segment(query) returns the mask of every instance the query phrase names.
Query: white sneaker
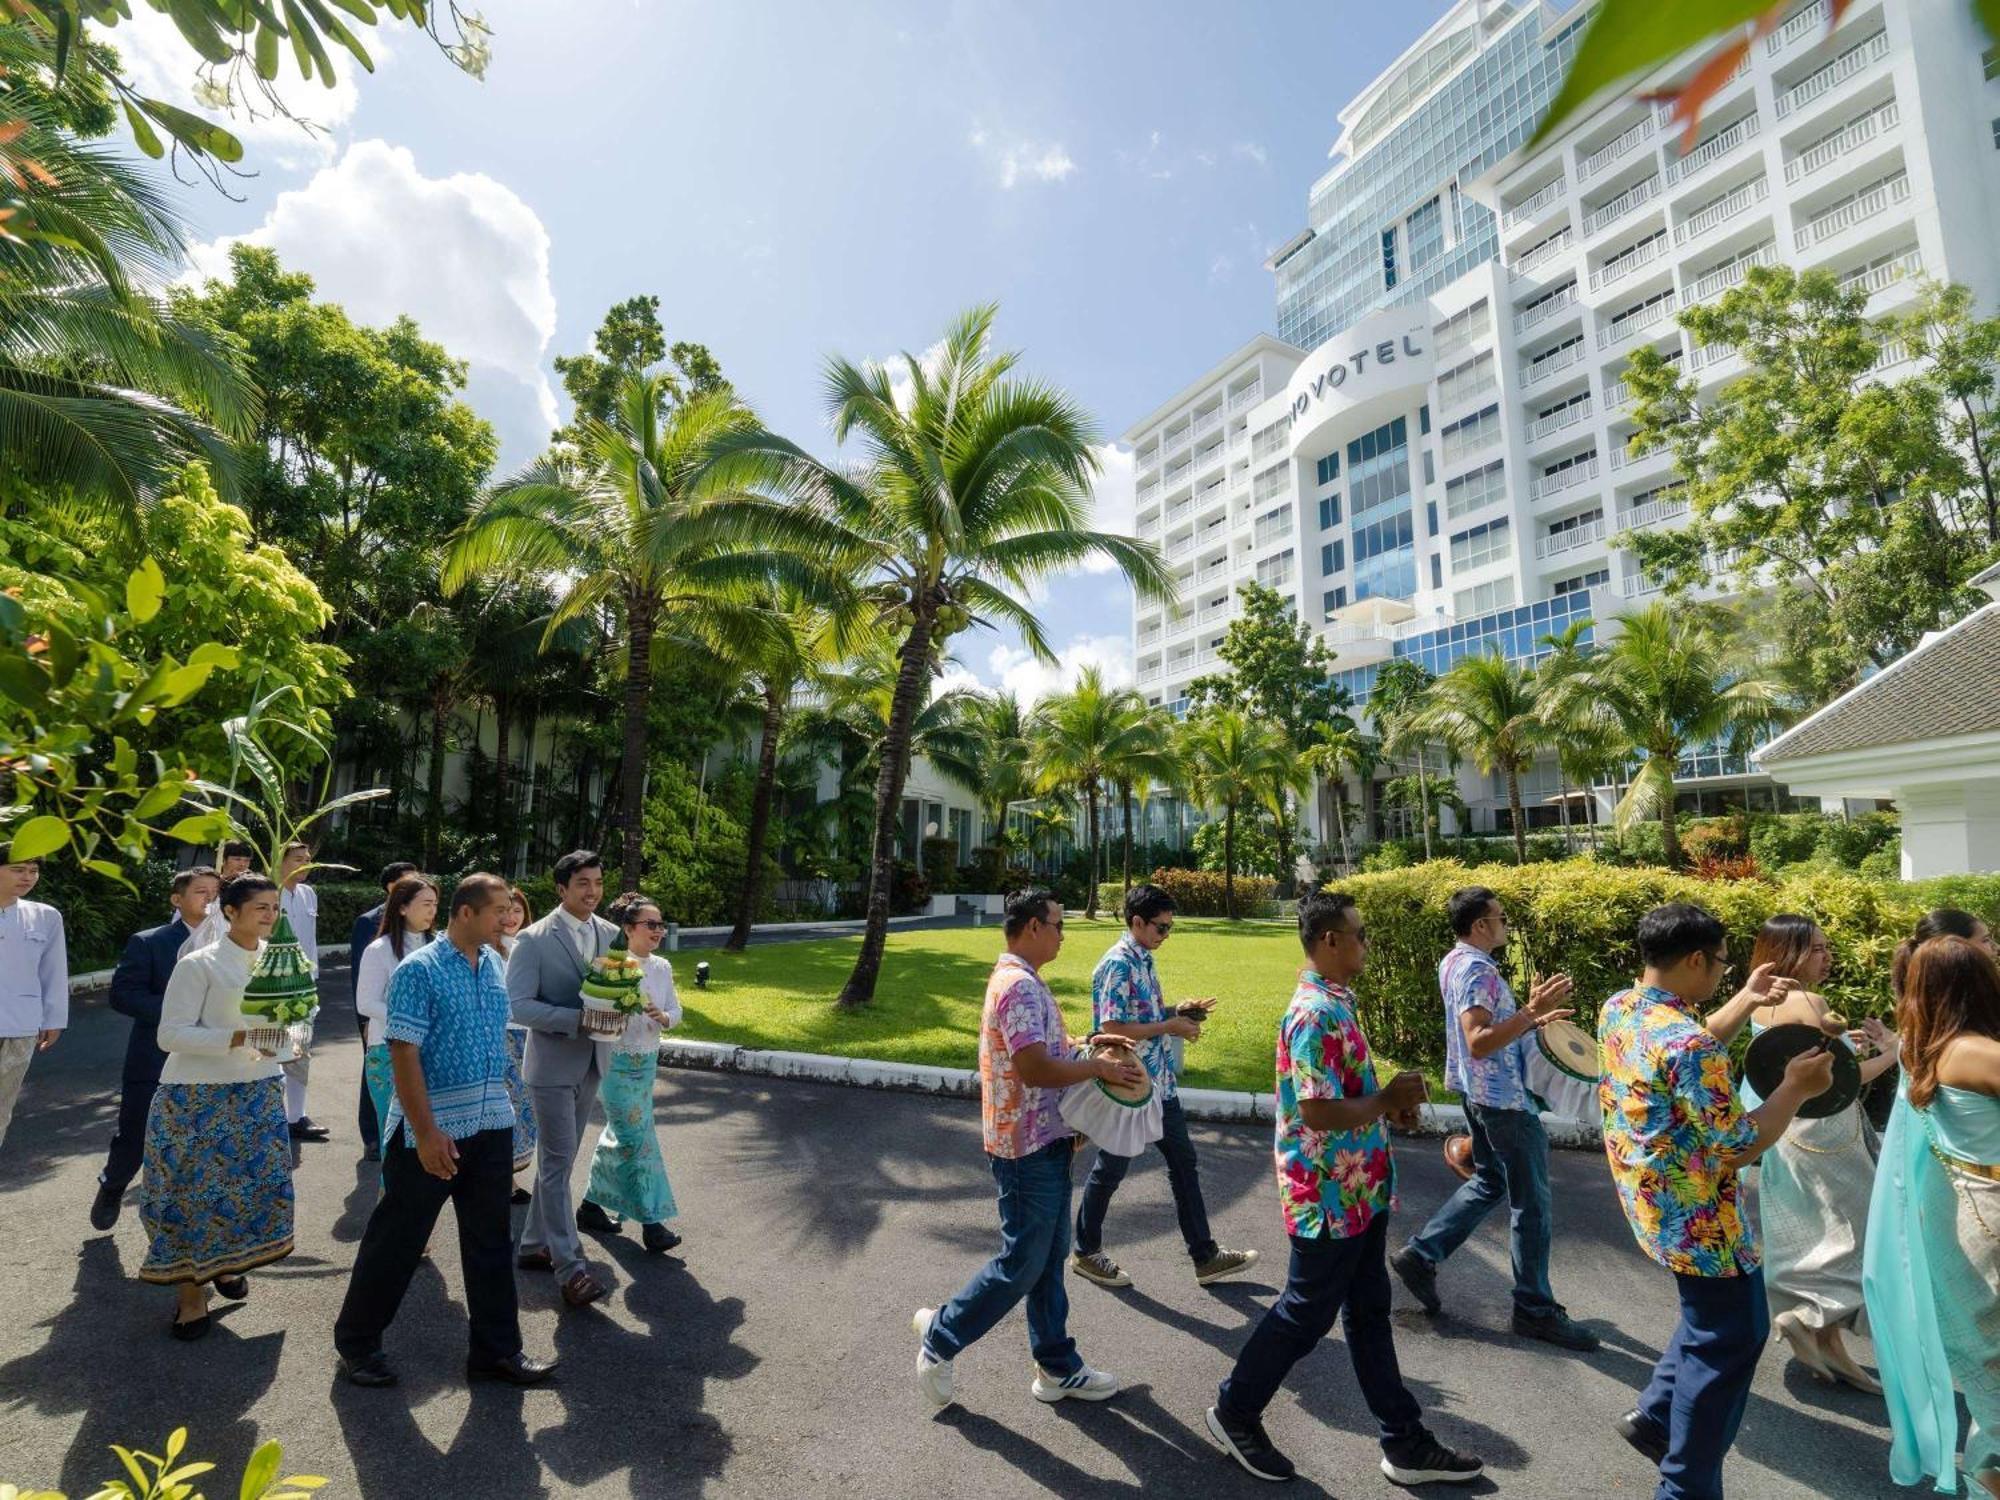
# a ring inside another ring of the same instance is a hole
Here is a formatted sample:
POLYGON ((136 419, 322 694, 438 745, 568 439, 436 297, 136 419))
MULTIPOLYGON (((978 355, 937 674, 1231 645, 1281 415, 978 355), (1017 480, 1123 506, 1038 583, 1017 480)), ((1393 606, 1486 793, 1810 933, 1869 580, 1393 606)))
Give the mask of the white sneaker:
POLYGON ((953 1404, 953 1361, 939 1358, 930 1352, 927 1342, 928 1334, 936 1316, 936 1309, 920 1308, 913 1317, 912 1325, 920 1340, 920 1346, 916 1369, 919 1389, 939 1410, 953 1404))
POLYGON ((1112 1373, 1094 1369, 1085 1365, 1072 1375, 1057 1376, 1038 1370, 1031 1387, 1031 1395, 1046 1404, 1069 1398, 1102 1401, 1118 1393, 1122 1387, 1119 1378, 1112 1373))

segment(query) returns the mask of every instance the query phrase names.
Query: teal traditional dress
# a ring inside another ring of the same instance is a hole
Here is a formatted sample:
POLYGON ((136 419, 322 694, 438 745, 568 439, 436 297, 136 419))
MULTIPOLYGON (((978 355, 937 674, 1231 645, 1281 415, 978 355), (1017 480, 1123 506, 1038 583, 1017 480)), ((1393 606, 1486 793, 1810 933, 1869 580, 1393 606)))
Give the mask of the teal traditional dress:
POLYGON ((364 1080, 379 1121, 386 1121, 394 1094, 393 1071, 385 1035, 388 985, 397 966, 432 940, 433 933, 410 932, 405 934, 403 955, 399 959, 387 935, 378 936, 364 949, 354 988, 356 1010, 365 1022, 364 1080))
MULTIPOLYGON (((510 1020, 505 1034, 509 1060, 506 1076, 506 1087, 515 1115, 512 1143, 514 1170, 517 1175, 532 1166, 538 1143, 538 1132, 531 1093, 524 1081, 525 1049, 528 1030, 510 1020)), ((504 966, 510 957, 513 944, 512 939, 506 939, 494 949, 504 966)))
MULTIPOLYGON (((586 1198, 608 1211, 648 1225, 676 1217, 677 1209, 660 1147, 654 1119, 653 1099, 662 1026, 643 1014, 630 1017, 614 1045, 610 1070, 601 1081, 599 1097, 607 1119, 594 1150, 586 1198)), ((640 992, 678 1025, 681 1015, 669 962, 655 953, 645 958, 640 992)))
POLYGON ((1890 1474, 1898 1484, 1913 1485, 1931 1475, 1938 1493, 1959 1493, 1955 1388, 1963 1394, 1972 1422, 1964 1444, 1963 1469, 1972 1477, 2000 1466, 2000 1099, 1940 1085, 1929 1107, 1920 1110, 1909 1102, 1905 1077, 1887 1130, 1870 1213, 1864 1277, 1867 1310, 1892 1427, 1890 1474))

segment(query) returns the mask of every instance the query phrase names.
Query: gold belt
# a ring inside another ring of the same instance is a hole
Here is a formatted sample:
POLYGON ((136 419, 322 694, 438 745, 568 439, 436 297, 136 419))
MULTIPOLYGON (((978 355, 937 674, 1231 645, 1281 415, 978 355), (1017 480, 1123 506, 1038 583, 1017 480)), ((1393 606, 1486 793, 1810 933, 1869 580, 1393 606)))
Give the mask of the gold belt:
POLYGON ((1933 1152, 1939 1161, 1950 1170, 1992 1182, 2000 1182, 2000 1164, 1981 1163, 1958 1157, 1944 1151, 1932 1141, 1933 1152))

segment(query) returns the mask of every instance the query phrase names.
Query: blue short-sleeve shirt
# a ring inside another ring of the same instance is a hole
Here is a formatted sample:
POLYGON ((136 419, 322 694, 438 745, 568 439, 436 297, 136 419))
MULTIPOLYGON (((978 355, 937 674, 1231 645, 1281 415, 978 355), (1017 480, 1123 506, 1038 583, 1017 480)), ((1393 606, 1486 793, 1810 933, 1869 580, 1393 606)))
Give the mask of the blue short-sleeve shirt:
MULTIPOLYGON (((502 962, 490 948, 481 948, 475 967, 449 940, 433 942, 406 958, 395 970, 387 992, 386 1040, 417 1045, 434 1121, 450 1137, 459 1141, 485 1130, 511 1129, 515 1119, 506 1079, 510 1055, 505 1038, 509 1011, 502 962)), ((391 1102, 385 1137, 403 1124, 406 1145, 415 1146, 398 1098, 391 1102)))

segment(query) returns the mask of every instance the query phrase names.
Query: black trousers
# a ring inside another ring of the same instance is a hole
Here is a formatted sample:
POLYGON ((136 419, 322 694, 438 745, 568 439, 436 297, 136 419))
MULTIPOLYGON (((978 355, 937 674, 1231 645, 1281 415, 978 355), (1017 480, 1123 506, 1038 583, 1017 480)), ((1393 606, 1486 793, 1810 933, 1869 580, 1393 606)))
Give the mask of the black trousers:
POLYGON ((141 1170, 151 1102, 158 1086, 157 1079, 128 1077, 122 1080, 118 1121, 99 1180, 102 1186, 122 1193, 141 1170))
POLYGON ((454 1205, 470 1323, 469 1361, 484 1365, 518 1354, 522 1348, 512 1253, 510 1211, 513 1166, 511 1130, 487 1130, 458 1141, 457 1175, 447 1181, 428 1174, 400 1127, 384 1145, 383 1190, 366 1226, 334 1332, 336 1350, 351 1361, 377 1353, 417 1267, 445 1201, 454 1205))
MULTIPOLYGON (((365 1152, 379 1152, 380 1148, 378 1120, 364 1070, 359 1081, 358 1128, 365 1152)), ((366 1038, 367 1018, 356 1014, 356 1021, 365 1046, 366 1038)))

